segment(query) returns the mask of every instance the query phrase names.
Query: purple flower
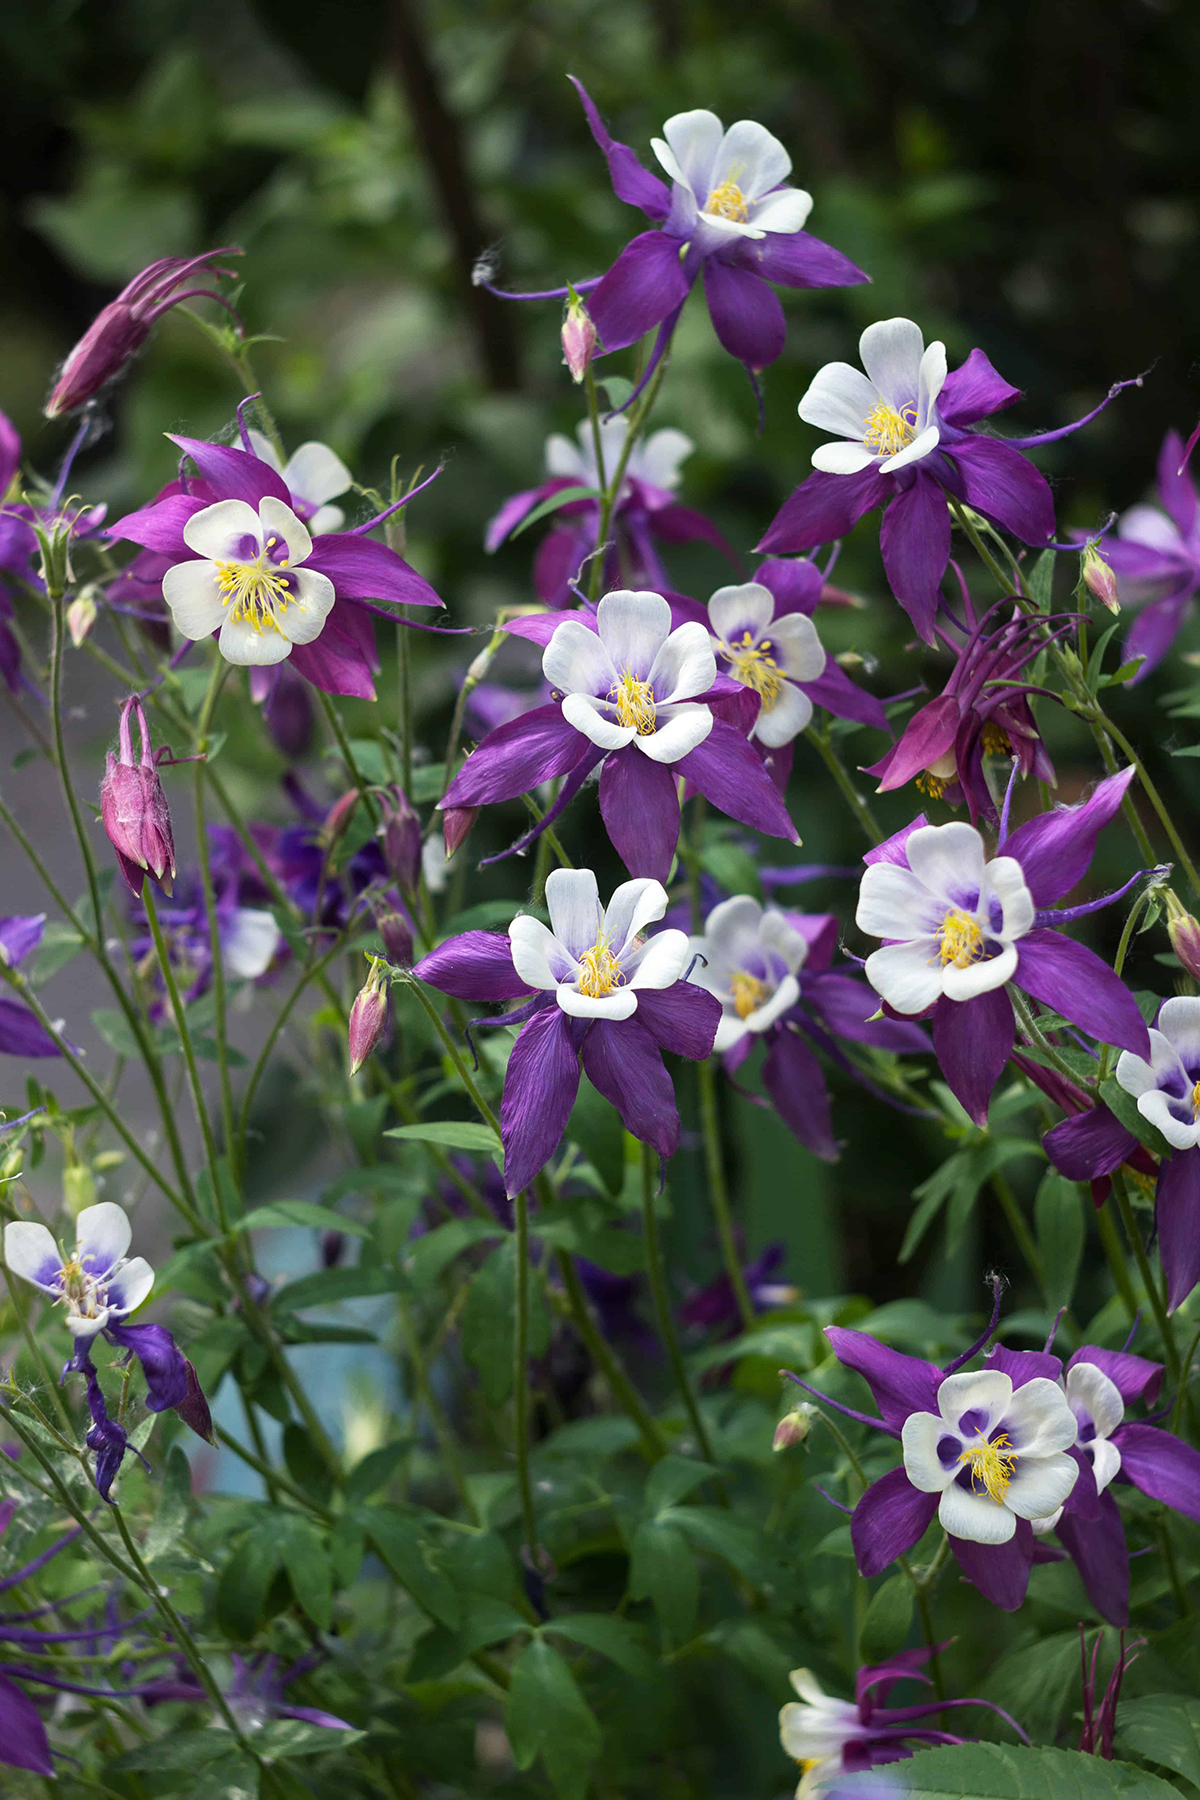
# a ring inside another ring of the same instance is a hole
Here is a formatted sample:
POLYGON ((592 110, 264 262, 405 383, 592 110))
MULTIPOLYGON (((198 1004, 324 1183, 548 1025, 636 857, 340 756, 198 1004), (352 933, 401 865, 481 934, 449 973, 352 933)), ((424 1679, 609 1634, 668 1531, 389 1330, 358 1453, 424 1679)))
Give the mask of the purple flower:
POLYGON ((904 1016, 931 1014, 934 1048, 945 1078, 974 1122, 985 1125, 991 1092, 1015 1045, 1015 1019, 1004 985, 1010 982, 1099 1040, 1136 1053, 1149 1053, 1147 1029, 1128 989, 1094 952, 1050 928, 1094 907, 1050 910, 1087 872, 1099 832, 1117 810, 1134 772, 1129 769, 1101 781, 1086 804, 1039 814, 1000 841, 1000 854, 988 861, 980 832, 963 821, 931 828, 922 817, 868 856, 856 917, 860 929, 885 941, 865 962, 866 976, 886 1004, 904 1016))
MULTIPOLYGON (((58 1057, 62 1053, 34 1014, 18 1001, 0 996, 0 1053, 34 1059, 58 1057)), ((0 919, 0 960, 12 968, 40 944, 45 924, 45 914, 35 915, 11 915, 0 919)))
MULTIPOLYGON (((722 1270, 708 1283, 695 1289, 678 1308, 681 1323, 694 1330, 719 1333, 726 1336, 735 1335, 741 1328, 741 1318, 729 1274, 722 1270)), ((747 1293, 755 1313, 761 1313, 792 1304, 799 1298, 799 1289, 776 1278, 787 1253, 784 1244, 776 1242, 770 1244, 742 1270, 747 1293)))
MULTIPOLYGON (((223 967, 229 979, 255 982, 268 974, 287 947, 272 913, 261 907, 240 904, 242 883, 236 863, 224 866, 214 857, 215 908, 223 967)), ((198 874, 185 873, 176 884, 170 904, 159 906, 159 917, 171 964, 186 1004, 207 991, 212 977, 212 948, 204 890, 198 874)), ((165 994, 161 970, 154 959, 154 943, 140 899, 131 901, 132 953, 139 963, 146 959, 160 993, 165 994)), ((161 998, 152 1008, 153 1015, 160 1017, 165 1003, 161 998)), ((220 844, 219 828, 210 828, 211 835, 220 844)))
POLYGON ((1141 656, 1145 659, 1134 680, 1139 682, 1164 658, 1190 611, 1192 598, 1200 584, 1200 520, 1195 483, 1184 467, 1184 446, 1178 434, 1171 430, 1165 437, 1157 463, 1158 496, 1163 510, 1142 503, 1127 510, 1118 521, 1117 532, 1102 537, 1103 554, 1116 576, 1121 605, 1142 607, 1123 646, 1123 661, 1141 656))
POLYGON ((364 535, 379 519, 345 533, 327 531, 314 536, 292 507, 292 494, 279 472, 249 451, 176 436, 174 440, 199 469, 200 480, 190 479, 114 525, 113 536, 131 540, 166 561, 161 592, 182 636, 197 639, 219 633, 221 654, 231 661, 256 667, 275 665, 287 658, 306 680, 326 691, 374 699, 373 670, 378 667, 371 613, 396 618, 381 602, 429 606, 442 605, 432 588, 396 553, 364 535))
POLYGON ((131 890, 139 896, 147 873, 169 898, 171 894, 176 870, 172 829, 167 803, 155 765, 165 751, 153 754, 148 726, 140 702, 135 695, 125 702, 120 717, 118 755, 108 751, 105 776, 101 785, 101 820, 116 853, 120 871, 131 890), (135 763, 131 740, 131 713, 136 713, 140 739, 140 758, 135 763))
POLYGON ((671 1080, 660 1058, 665 1049, 698 1061, 711 1052, 719 1015, 718 1003, 683 978, 689 958, 688 940, 681 931, 667 930, 646 938, 644 930, 666 912, 667 894, 658 882, 645 879, 626 882, 615 890, 607 908, 601 908, 595 876, 590 870, 554 870, 546 883, 551 930, 527 914, 514 919, 507 935, 475 930, 450 939, 417 964, 414 975, 450 996, 475 1001, 523 1000, 525 1004, 499 1022, 522 1024, 507 1065, 501 1110, 506 1192, 512 1197, 531 1182, 557 1150, 579 1087, 580 1059, 590 1081, 615 1107, 627 1129, 668 1159, 677 1148, 680 1126, 671 1080))
POLYGON ((443 809, 471 808, 515 797, 550 779, 566 777, 558 800, 541 824, 556 816, 600 763, 599 805, 607 833, 630 873, 667 879, 679 834, 679 776, 723 811, 754 829, 798 841, 782 801, 745 735, 716 712, 721 703, 742 707, 742 689, 719 678, 707 630, 695 620, 672 630, 671 607, 660 594, 620 590, 604 595, 594 616, 584 611, 555 622, 543 656, 543 671, 560 700, 534 709, 489 734, 457 773, 442 803, 443 809))
MULTIPOLYGON (((232 1657, 233 1679, 223 1694, 233 1713, 251 1733, 273 1718, 294 1719, 329 1729, 353 1730, 349 1722, 324 1710, 288 1704, 286 1690, 292 1682, 310 1672, 322 1658, 312 1653, 280 1673, 278 1657, 268 1653, 245 1659, 235 1653, 232 1657)), ((181 1661, 174 1676, 150 1682, 138 1693, 148 1706, 170 1701, 189 1702, 204 1706, 210 1705, 208 1694, 181 1661)))
POLYGON ((68 1329, 77 1340, 88 1340, 111 1324, 116 1325, 145 1301, 154 1283, 154 1272, 144 1258, 127 1259, 132 1232, 127 1214, 115 1202, 102 1202, 82 1210, 76 1222, 76 1244, 70 1256, 65 1258, 45 1225, 31 1221, 12 1221, 4 1230, 4 1257, 10 1271, 33 1285, 54 1302, 66 1304, 68 1329))

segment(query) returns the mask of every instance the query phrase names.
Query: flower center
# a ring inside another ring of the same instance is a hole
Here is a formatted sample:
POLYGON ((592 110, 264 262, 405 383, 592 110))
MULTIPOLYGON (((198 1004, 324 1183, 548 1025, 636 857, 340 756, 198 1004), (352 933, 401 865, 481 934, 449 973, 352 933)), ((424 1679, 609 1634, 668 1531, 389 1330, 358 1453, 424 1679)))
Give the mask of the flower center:
POLYGON ((273 564, 269 553, 279 540, 272 536, 255 559, 247 562, 219 561, 215 563, 217 585, 223 601, 228 604, 230 621, 249 623, 254 630, 277 629, 276 610, 285 611, 293 597, 290 575, 286 574, 288 563, 286 557, 273 564))
POLYGON ((587 997, 598 998, 607 996, 617 987, 624 985, 625 976, 619 962, 612 952, 605 934, 601 933, 596 942, 580 959, 580 970, 578 980, 579 991, 587 997))
POLYGON ((920 773, 914 778, 914 784, 918 790, 932 798, 939 799, 943 796, 947 785, 947 781, 927 770, 920 773))
POLYGON ((989 719, 983 727, 981 734, 981 746, 984 753, 994 755, 1010 755, 1012 748, 1009 736, 1002 726, 989 719))
POLYGON ((972 915, 959 909, 951 909, 945 914, 940 931, 939 959, 943 966, 950 964, 958 968, 965 969, 984 955, 981 928, 972 915))
POLYGON ((608 699, 615 706, 620 726, 633 729, 639 737, 653 735, 656 730, 656 704, 653 691, 649 683, 638 678, 626 671, 609 693, 608 699))
POLYGON ((783 681, 782 675, 770 651, 755 643, 748 629, 739 642, 725 645, 724 650, 729 659, 734 679, 760 694, 763 712, 772 710, 778 701, 783 681))
POLYGON ((766 982, 744 970, 738 970, 731 976, 730 987, 735 1009, 739 1017, 744 1020, 769 998, 771 990, 766 982))
POLYGON ((732 173, 710 193, 703 210, 707 214, 746 224, 749 218, 748 203, 737 181, 736 173, 732 173))
POLYGON ((910 444, 915 438, 916 406, 910 405, 898 410, 880 400, 864 420, 864 445, 871 453, 887 457, 894 455, 910 444))
POLYGON ((1194 1117, 1200 1120, 1200 1081, 1197 1081, 1192 1090, 1191 1097, 1194 1117))
POLYGON ((985 1494, 999 1506, 1004 1503, 1017 1461, 1016 1453, 1011 1447, 1008 1434, 1002 1432, 992 1441, 984 1439, 981 1432, 976 1443, 969 1446, 958 1458, 959 1462, 968 1466, 970 1470, 972 1493, 985 1494))
POLYGON ((76 1254, 58 1272, 61 1299, 66 1301, 68 1308, 74 1316, 95 1317, 99 1309, 106 1304, 106 1291, 96 1277, 87 1272, 76 1254))

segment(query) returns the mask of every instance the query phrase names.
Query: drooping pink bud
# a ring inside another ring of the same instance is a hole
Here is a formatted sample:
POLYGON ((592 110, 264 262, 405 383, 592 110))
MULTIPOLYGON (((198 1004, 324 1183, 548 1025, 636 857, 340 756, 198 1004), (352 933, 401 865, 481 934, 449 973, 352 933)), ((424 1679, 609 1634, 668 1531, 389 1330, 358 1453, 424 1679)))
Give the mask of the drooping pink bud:
POLYGON ((97 616, 97 608, 94 599, 88 594, 82 594, 71 602, 66 611, 66 624, 74 647, 79 648, 89 635, 97 616))
POLYGON ((413 967, 414 957, 414 946, 411 928, 402 915, 394 908, 384 905, 377 905, 375 909, 375 923, 389 961, 394 966, 406 969, 413 967))
POLYGON ((1117 615, 1121 611, 1115 574, 1094 543, 1089 542, 1083 552, 1081 567, 1081 576, 1083 583, 1091 594, 1113 613, 1117 615))
POLYGON ((361 798, 360 789, 351 789, 342 795, 329 809, 325 816, 321 830, 322 841, 327 847, 335 845, 343 835, 361 798))
POLYGON ((348 1023, 348 1043, 352 1075, 357 1073, 381 1042, 387 1027, 389 1012, 389 998, 387 986, 387 967, 380 959, 371 957, 368 977, 352 1006, 348 1023))
POLYGON ((144 712, 136 697, 129 698, 121 708, 118 754, 108 752, 106 771, 101 787, 101 816, 103 827, 116 853, 122 875, 135 895, 141 896, 144 876, 149 875, 169 897, 172 892, 176 868, 171 822, 166 799, 157 771, 144 712), (135 762, 132 749, 130 715, 136 713, 140 738, 140 759, 135 762))
POLYGON ((599 341, 597 331, 584 303, 572 290, 562 326, 561 337, 565 363, 575 383, 583 383, 599 341))
POLYGON ((454 807, 443 810, 443 825, 446 854, 448 858, 452 856, 465 840, 479 815, 480 807, 454 807))
POLYGON ((1168 910, 1168 931, 1172 949, 1189 975, 1200 982, 1200 922, 1184 908, 1172 891, 1168 890, 1165 897, 1168 910))
POLYGON ((808 1403, 802 1403, 778 1421, 773 1440, 773 1451, 778 1452, 791 1448, 805 1440, 809 1434, 811 1421, 816 1409, 808 1403))
POLYGON ((43 412, 51 419, 84 406, 120 376, 147 338, 154 322, 164 311, 186 299, 206 296, 226 308, 241 331, 241 318, 220 293, 208 287, 187 285, 192 276, 200 280, 232 274, 213 261, 216 257, 241 255, 239 247, 230 246, 191 258, 167 258, 154 263, 131 280, 112 303, 106 306, 67 356, 43 412))
POLYGON ((415 892, 420 880, 422 835, 419 817, 410 804, 402 788, 395 786, 381 801, 383 859, 389 875, 409 897, 415 892))
POLYGON ((210 1410, 195 1369, 190 1360, 184 1357, 187 1385, 184 1399, 174 1407, 175 1412, 197 1435, 210 1444, 215 1445, 216 1441, 210 1410))

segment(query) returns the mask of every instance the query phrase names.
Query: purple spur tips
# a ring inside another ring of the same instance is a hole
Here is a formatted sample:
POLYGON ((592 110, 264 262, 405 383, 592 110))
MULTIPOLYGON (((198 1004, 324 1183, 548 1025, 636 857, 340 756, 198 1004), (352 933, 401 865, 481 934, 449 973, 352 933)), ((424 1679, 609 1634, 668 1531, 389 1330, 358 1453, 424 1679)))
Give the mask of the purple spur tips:
POLYGON ((121 709, 118 754, 108 752, 106 771, 101 787, 101 819, 106 833, 116 853, 121 874, 134 894, 140 896, 144 878, 148 874, 168 897, 172 892, 176 868, 170 815, 151 746, 150 733, 140 701, 132 696, 121 709), (132 748, 131 715, 136 717, 140 740, 140 757, 135 761, 132 748))

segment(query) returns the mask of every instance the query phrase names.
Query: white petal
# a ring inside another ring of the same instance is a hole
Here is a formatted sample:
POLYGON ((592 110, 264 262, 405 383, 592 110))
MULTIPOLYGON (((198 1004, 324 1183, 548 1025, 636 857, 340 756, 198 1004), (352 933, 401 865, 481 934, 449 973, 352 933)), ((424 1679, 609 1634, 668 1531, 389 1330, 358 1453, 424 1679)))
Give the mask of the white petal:
POLYGON ((859 441, 846 440, 827 443, 820 446, 812 453, 812 466, 821 472, 843 475, 855 474, 880 460, 878 456, 859 441))
POLYGON ((950 906, 974 912, 982 885, 985 857, 982 837, 976 829, 964 821, 955 821, 942 826, 921 827, 906 839, 905 851, 909 867, 930 893, 950 906))
POLYGON ((1071 1493, 1079 1474, 1078 1464, 1064 1453, 1045 1457, 1018 1457, 1005 1498, 1005 1506, 1019 1517, 1032 1520, 1049 1514, 1062 1505, 1071 1493))
POLYGON ((1016 974, 1018 963, 1018 951, 1016 945, 1007 945, 996 956, 969 964, 963 969, 950 962, 942 968, 942 989, 948 999, 958 1002, 966 1001, 1000 988, 1016 974))
POLYGON ((661 165, 672 178, 680 181, 697 193, 707 193, 710 175, 722 140, 723 130, 719 117, 705 108, 673 115, 663 126, 664 145, 658 140, 652 140, 652 147, 661 165))
POLYGON ((669 928, 652 936, 632 968, 629 984, 632 989, 665 989, 680 980, 691 956, 687 933, 669 928))
POLYGON ((668 897, 662 884, 650 878, 638 878, 620 884, 614 891, 608 905, 603 912, 603 927, 613 955, 620 960, 633 949, 633 941, 652 923, 662 918, 667 909, 668 897))
POLYGON ((723 1055, 748 1034, 748 1027, 735 1011, 732 1010, 723 1014, 717 1028, 712 1054, 723 1055))
POLYGON ((637 748, 653 761, 665 764, 676 762, 707 739, 715 720, 708 706, 681 703, 669 707, 658 707, 658 728, 653 734, 633 738, 637 748))
POLYGON ((943 1491, 938 1510, 939 1523, 952 1536, 978 1543, 998 1545, 1009 1542, 1015 1533, 1016 1521, 1014 1514, 1003 1504, 954 1483, 943 1491))
POLYGON ((75 1339, 82 1340, 94 1338, 103 1328, 110 1316, 110 1309, 106 1307, 94 1317, 86 1318, 77 1313, 68 1312, 65 1321, 68 1329, 75 1339))
POLYGON ((277 611, 279 632, 293 644, 308 644, 319 636, 336 599, 334 583, 321 572, 299 567, 291 575, 291 598, 286 607, 279 605, 277 611))
POLYGON ((594 485, 596 472, 594 466, 589 469, 582 456, 579 446, 564 434, 554 433, 545 442, 545 461, 547 474, 554 478, 565 478, 590 485, 594 485))
POLYGON ((1015 1389, 1003 1416, 1004 1426, 1021 1459, 1043 1457, 1070 1449, 1076 1442, 1077 1422, 1059 1382, 1039 1376, 1015 1389))
POLYGON ((903 1423, 901 1436, 904 1469, 914 1487, 925 1493, 942 1492, 961 1472, 957 1447, 953 1460, 947 1465, 938 1454, 938 1446, 947 1436, 956 1437, 954 1433, 948 1431, 944 1419, 927 1411, 909 1414, 903 1423))
POLYGON ((751 895, 737 895, 720 903, 710 911, 705 922, 704 935, 706 941, 717 954, 726 956, 731 962, 740 962, 742 953, 738 947, 745 941, 756 943, 764 910, 761 904, 751 895))
POLYGON ((732 177, 747 200, 760 199, 785 181, 792 168, 791 158, 781 142, 760 123, 748 119, 734 122, 725 133, 714 159, 710 178, 714 186, 732 177))
POLYGON ((1006 1417, 1010 1409, 1013 1391, 1011 1378, 998 1369, 956 1373, 944 1379, 938 1387, 937 1400, 940 1414, 948 1427, 968 1439, 974 1439, 981 1432, 986 1437, 1000 1419, 1006 1417), (972 1417, 966 1426, 961 1421, 969 1415, 982 1415, 982 1420, 972 1417))
POLYGON ((125 1210, 114 1202, 102 1202, 81 1210, 76 1223, 76 1258, 87 1273, 100 1278, 107 1275, 125 1255, 131 1242, 132 1228, 125 1210))
POLYGON ((1066 1393, 1068 1402, 1078 1418, 1081 1413, 1093 1424, 1096 1438, 1107 1439, 1123 1420, 1124 1402, 1116 1385, 1097 1365, 1086 1361, 1074 1362, 1066 1373, 1066 1393))
POLYGON ((1180 554, 1184 547, 1181 535, 1172 520, 1156 507, 1140 504, 1130 508, 1122 515, 1118 523, 1118 537, 1174 555, 1180 554))
POLYGON ((825 669, 827 657, 813 621, 803 613, 785 614, 774 623, 768 635, 777 647, 776 660, 786 675, 794 681, 807 682, 815 680, 825 669))
POLYGON ((597 943, 603 927, 603 910, 600 904, 596 877, 590 869, 556 869, 547 878, 545 892, 553 933, 568 955, 577 960, 597 943))
POLYGON ((994 896, 1000 903, 1002 910, 1002 925, 994 934, 1009 942, 1018 939, 1034 927, 1036 912, 1034 901, 1026 885, 1023 868, 1015 858, 1000 855, 985 865, 979 908, 980 918, 990 921, 989 898, 994 896))
MULTIPOLYGON (((1186 1122, 1178 1120, 1173 1113, 1168 1095, 1161 1090, 1156 1089, 1139 1096, 1137 1103, 1139 1112, 1162 1133, 1173 1148, 1186 1149, 1200 1144, 1200 1118, 1186 1122)), ((1185 1104, 1191 1106, 1190 1098, 1185 1104)))
POLYGON ((592 997, 583 994, 570 985, 563 984, 556 989, 557 1004, 568 1016, 586 1018, 605 1018, 618 1021, 631 1017, 637 1008, 637 995, 630 986, 618 987, 606 996, 592 997))
POLYGON ((713 593, 708 603, 710 629, 720 639, 727 643, 749 631, 753 643, 759 639, 773 619, 775 602, 771 591, 762 583, 748 582, 721 587, 713 593))
POLYGON ((1121 1454, 1116 1445, 1106 1438, 1098 1438, 1084 1448, 1090 1451, 1094 1478, 1098 1492, 1103 1492, 1119 1472, 1121 1465, 1121 1454))
POLYGON ((290 492, 312 505, 319 505, 345 493, 353 484, 352 474, 332 449, 319 441, 310 440, 299 446, 290 458, 282 472, 284 481, 290 492))
POLYGON ((1195 1068, 1200 1073, 1200 998, 1189 996, 1176 996, 1165 1001, 1156 1020, 1156 1028, 1173 1046, 1183 1066, 1189 1073, 1195 1068))
POLYGON ((230 974, 239 979, 257 979, 267 971, 282 942, 282 935, 272 915, 264 910, 236 907, 222 928, 221 943, 223 963, 230 974))
POLYGON ((217 502, 195 514, 184 525, 182 535, 185 543, 200 556, 213 560, 251 560, 262 548, 262 528, 258 512, 245 501, 229 499, 217 502))
POLYGON ((280 458, 269 438, 263 432, 251 427, 247 433, 254 455, 260 460, 265 462, 278 473, 282 474, 283 470, 280 458))
POLYGON ((868 326, 860 338, 860 355, 863 367, 871 381, 887 403, 898 411, 917 402, 920 366, 924 352, 923 334, 915 322, 901 318, 894 318, 868 326))
POLYGON ((108 1305, 112 1311, 123 1315, 133 1312, 149 1295, 154 1285, 155 1277, 154 1270, 144 1258, 138 1257, 127 1263, 109 1283, 107 1289, 108 1305))
POLYGON ((794 975, 789 974, 781 980, 773 995, 759 1007, 746 1015, 745 1024, 748 1030, 759 1035, 768 1029, 798 1001, 800 992, 799 984, 794 975))
POLYGON ((215 568, 211 561, 185 561, 173 565, 163 577, 162 591, 176 627, 184 637, 196 641, 208 636, 221 627, 225 617, 225 603, 218 588, 215 568))
POLYGON ((931 425, 921 432, 905 448, 893 455, 880 461, 879 468, 881 473, 892 473, 927 456, 938 446, 941 433, 937 424, 931 425))
MULTIPOLYGON (((886 939, 906 939, 935 934, 940 928, 949 904, 943 895, 933 893, 915 873, 896 864, 876 863, 867 868, 862 878, 856 912, 856 924, 864 933, 886 939)), ((909 840, 922 835, 919 829, 909 840)))
POLYGON ((657 653, 647 677, 659 704, 688 700, 707 691, 716 680, 717 669, 708 631, 699 621, 690 621, 672 631, 657 653))
POLYGON ((1120 1085, 1133 1096, 1137 1097, 1158 1087, 1161 1081, 1171 1080, 1181 1085, 1186 1085, 1187 1076, 1171 1040, 1153 1026, 1149 1031, 1151 1058, 1149 1062, 1131 1052, 1123 1051, 1116 1066, 1116 1077, 1120 1085))
POLYGON ((307 522, 309 531, 314 538, 318 535, 340 531, 345 522, 345 511, 336 505, 324 504, 317 509, 307 522))
POLYGON ((287 547, 289 565, 302 564, 312 552, 312 541, 308 528, 286 504, 273 496, 265 496, 259 504, 259 517, 261 521, 264 546, 271 546, 271 539, 281 540, 287 547))
POLYGON ((4 1232, 4 1260, 10 1272, 56 1297, 59 1290, 56 1278, 63 1262, 62 1253, 48 1229, 42 1224, 31 1221, 17 1221, 6 1224, 4 1232))
POLYGON ((795 974, 805 961, 808 953, 808 941, 789 922, 785 915, 777 909, 771 908, 764 911, 759 929, 759 940, 763 947, 781 959, 790 974, 795 974))
POLYGON ((566 695, 562 702, 562 713, 567 722, 596 745, 606 750, 622 748, 636 737, 635 727, 620 725, 607 709, 607 705, 588 695, 576 693, 566 695))
POLYGON ((246 620, 227 618, 222 625, 218 642, 221 655, 228 661, 238 666, 268 666, 284 661, 291 651, 291 640, 268 621, 261 628, 246 620))
POLYGON ((627 466, 629 475, 667 491, 674 491, 681 481, 681 464, 694 452, 694 442, 683 432, 674 428, 664 428, 654 432, 633 451, 627 466))
POLYGON ((914 1014, 922 1011, 941 997, 942 985, 935 940, 927 938, 886 946, 867 957, 864 967, 866 977, 878 995, 900 1013, 914 1014))
POLYGON ((866 420, 881 398, 871 382, 860 370, 844 362, 834 362, 823 367, 816 375, 799 403, 799 416, 807 423, 840 436, 861 441, 866 420))
POLYGON ((917 426, 919 433, 925 429, 947 377, 947 361, 944 343, 935 340, 925 351, 922 357, 918 374, 918 403, 917 426))
MULTIPOLYGON (((514 966, 519 976, 528 986, 542 990, 553 990, 563 981, 572 982, 577 974, 577 962, 570 957, 554 935, 541 921, 526 915, 520 915, 511 922, 508 932, 514 966)), ((594 936, 588 946, 595 942, 594 936)))
POLYGON ((628 673, 641 680, 646 679, 658 653, 671 633, 670 604, 660 595, 650 591, 616 590, 604 595, 597 607, 597 630, 617 673, 622 676, 628 673))
POLYGON ((809 725, 813 712, 812 701, 798 688, 789 682, 782 682, 774 703, 770 708, 762 707, 749 736, 772 748, 778 748, 790 742, 809 725))
POLYGON ((812 196, 804 190, 786 187, 764 197, 749 208, 750 223, 765 231, 783 234, 791 234, 803 228, 812 210, 813 202, 812 196))
POLYGON ((596 632, 578 620, 570 619, 563 622, 556 628, 543 654, 543 672, 550 685, 564 694, 581 692, 606 697, 619 680, 611 658, 596 632))

